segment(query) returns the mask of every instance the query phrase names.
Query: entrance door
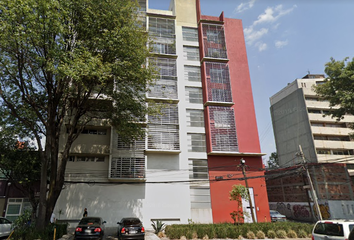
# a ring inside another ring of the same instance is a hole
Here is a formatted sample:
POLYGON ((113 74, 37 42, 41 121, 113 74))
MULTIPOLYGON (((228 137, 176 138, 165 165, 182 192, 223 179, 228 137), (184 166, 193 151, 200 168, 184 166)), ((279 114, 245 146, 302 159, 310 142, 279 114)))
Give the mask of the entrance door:
MULTIPOLYGON (((244 222, 247 223, 252 223, 252 218, 250 205, 248 200, 242 199, 243 212, 247 214, 244 214, 244 222)), ((253 207, 253 211, 255 219, 256 223, 257 222, 257 218, 255 208, 256 210, 255 202, 254 204, 254 199, 253 188, 249 188, 250 198, 252 202, 253 207)))

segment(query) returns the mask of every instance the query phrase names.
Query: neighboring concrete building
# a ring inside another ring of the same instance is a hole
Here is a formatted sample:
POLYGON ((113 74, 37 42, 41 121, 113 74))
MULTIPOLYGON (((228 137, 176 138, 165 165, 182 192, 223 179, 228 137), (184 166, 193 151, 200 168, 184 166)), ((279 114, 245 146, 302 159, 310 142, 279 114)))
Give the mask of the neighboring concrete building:
MULTIPOLYGON (((310 186, 305 169, 302 165, 297 165, 291 167, 267 171, 266 173, 268 198, 269 199, 270 209, 274 209, 287 216, 287 218, 300 221, 314 222, 319 219, 313 198, 310 190, 310 186)), ((315 190, 322 218, 325 219, 354 219, 354 187, 347 170, 345 164, 339 163, 311 163, 308 167, 314 189, 315 190)))
MULTIPOLYGON (((354 214, 353 188, 350 179, 353 179, 354 153, 354 143, 348 135, 354 131, 348 127, 354 122, 354 117, 348 114, 341 121, 326 115, 330 109, 328 101, 321 100, 313 90, 313 86, 323 83, 325 79, 324 75, 318 74, 309 74, 301 79, 297 79, 270 98, 271 108, 270 108, 276 145, 281 171, 286 173, 288 167, 300 167, 305 161, 312 166, 311 176, 318 199, 323 209, 327 209, 323 215, 333 218, 352 218, 354 214), (301 146, 304 158, 299 156, 301 146), (319 168, 315 171, 315 165, 319 168), (322 193, 327 190, 327 194, 322 193)), ((271 175, 275 171, 268 171, 267 188, 269 196, 269 201, 271 208, 279 208, 279 204, 288 208, 287 212, 282 212, 293 218, 299 218, 299 215, 295 216, 296 212, 304 211, 310 214, 300 216, 311 220, 315 220, 312 207, 313 203, 311 199, 307 197, 304 190, 298 185, 295 190, 293 181, 297 184, 301 182, 284 174, 278 174, 277 179, 273 180, 271 175), (274 192, 277 187, 288 189, 286 198, 278 198, 284 192, 274 192)))
MULTIPOLYGON (((163 114, 160 118, 148 116, 147 137, 128 146, 121 142, 114 129, 97 123, 88 126, 74 143, 71 150, 71 157, 68 163, 65 186, 56 205, 55 213, 61 212, 61 219, 76 221, 82 217, 84 207, 88 209, 88 214, 101 216, 106 220, 108 226, 115 226, 120 218, 130 216, 140 217, 147 228, 151 225, 151 220, 160 219, 166 224, 196 222, 201 223, 224 222, 232 222, 230 215, 236 208, 236 203, 229 200, 229 192, 234 184, 245 184, 239 163, 242 158, 246 161, 247 170, 248 183, 252 196, 255 219, 260 222, 270 219, 262 160, 263 155, 260 150, 246 50, 241 20, 224 18, 223 12, 219 17, 202 16, 200 12, 200 0, 172 0, 168 11, 149 9, 145 1, 140 1, 142 8, 141 18, 146 26, 150 36, 154 39, 153 51, 156 55, 156 64, 160 70, 160 77, 147 95, 149 99, 164 103, 163 114)), ((243 206, 245 211, 251 212, 246 201, 243 206)), ((63 128, 62 141, 65 137, 67 131, 63 128)))
POLYGON ((339 121, 332 117, 323 115, 330 110, 329 101, 324 101, 319 98, 313 90, 312 86, 323 83, 324 79, 324 75, 318 74, 309 74, 301 79, 297 79, 270 98, 271 107, 270 108, 274 134, 279 161, 281 167, 285 167, 295 165, 303 160, 295 156, 299 153, 299 145, 301 145, 306 160, 311 163, 319 163, 336 162, 347 163, 349 169, 354 162, 354 143, 348 135, 354 131, 348 127, 354 122, 354 116, 347 115, 339 121))

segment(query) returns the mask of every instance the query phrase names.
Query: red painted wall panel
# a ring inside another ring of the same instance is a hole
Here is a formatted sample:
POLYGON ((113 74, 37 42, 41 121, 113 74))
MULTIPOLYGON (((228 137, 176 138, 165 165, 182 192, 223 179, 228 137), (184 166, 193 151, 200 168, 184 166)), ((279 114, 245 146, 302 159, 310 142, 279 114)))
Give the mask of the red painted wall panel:
MULTIPOLYGON (((214 223, 233 222, 230 213, 238 209, 236 201, 229 201, 229 193, 232 189, 232 186, 240 184, 245 185, 243 178, 242 170, 239 166, 241 157, 209 156, 208 159, 209 168, 210 188, 212 210, 214 223), (214 180, 216 176, 222 176, 224 180, 218 181, 214 180)), ((246 169, 246 176, 255 178, 248 179, 249 188, 253 188, 256 213, 256 217, 258 222, 270 221, 268 198, 267 194, 263 168, 261 157, 243 157, 248 167, 246 169)))
POLYGON ((260 148, 258 132, 253 98, 248 63, 243 31, 242 21, 237 19, 225 19, 225 33, 227 52, 228 56, 233 100, 235 104, 233 107, 235 112, 237 134, 240 152, 260 153, 260 148))

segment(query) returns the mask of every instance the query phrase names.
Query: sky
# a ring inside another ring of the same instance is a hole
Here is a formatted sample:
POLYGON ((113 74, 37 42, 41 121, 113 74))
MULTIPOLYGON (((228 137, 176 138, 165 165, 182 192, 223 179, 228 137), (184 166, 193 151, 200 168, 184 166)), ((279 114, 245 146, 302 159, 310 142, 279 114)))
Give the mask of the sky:
MULTIPOLYGON (((337 60, 342 60, 348 56, 351 60, 354 56, 354 0, 231 0, 201 0, 201 15, 219 16, 223 10, 226 18, 242 19, 254 101, 261 152, 267 154, 263 158, 265 162, 269 159, 270 154, 276 150, 270 112, 270 103, 269 98, 298 78, 302 78, 309 73, 314 74, 324 74, 325 64, 333 58, 337 60)), ((170 0, 149 0, 149 8, 167 10, 170 0)))

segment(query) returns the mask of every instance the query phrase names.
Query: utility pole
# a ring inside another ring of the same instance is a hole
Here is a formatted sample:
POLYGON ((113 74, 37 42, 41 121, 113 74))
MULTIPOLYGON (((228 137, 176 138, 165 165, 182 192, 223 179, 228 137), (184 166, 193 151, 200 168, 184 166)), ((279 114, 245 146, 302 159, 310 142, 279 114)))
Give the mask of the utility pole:
POLYGON ((313 185, 310 174, 308 170, 308 166, 305 158, 303 153, 301 145, 299 145, 300 153, 300 155, 303 161, 307 176, 310 187, 310 188, 314 202, 314 204, 318 213, 319 219, 322 220, 322 216, 317 199, 317 196, 315 191, 313 185))
POLYGON ((254 224, 255 222, 255 218, 253 210, 253 206, 252 201, 249 190, 248 183, 246 175, 245 166, 246 168, 245 161, 243 158, 239 161, 241 162, 242 171, 245 181, 245 185, 246 187, 249 200, 249 205, 250 205, 252 220, 254 224))

